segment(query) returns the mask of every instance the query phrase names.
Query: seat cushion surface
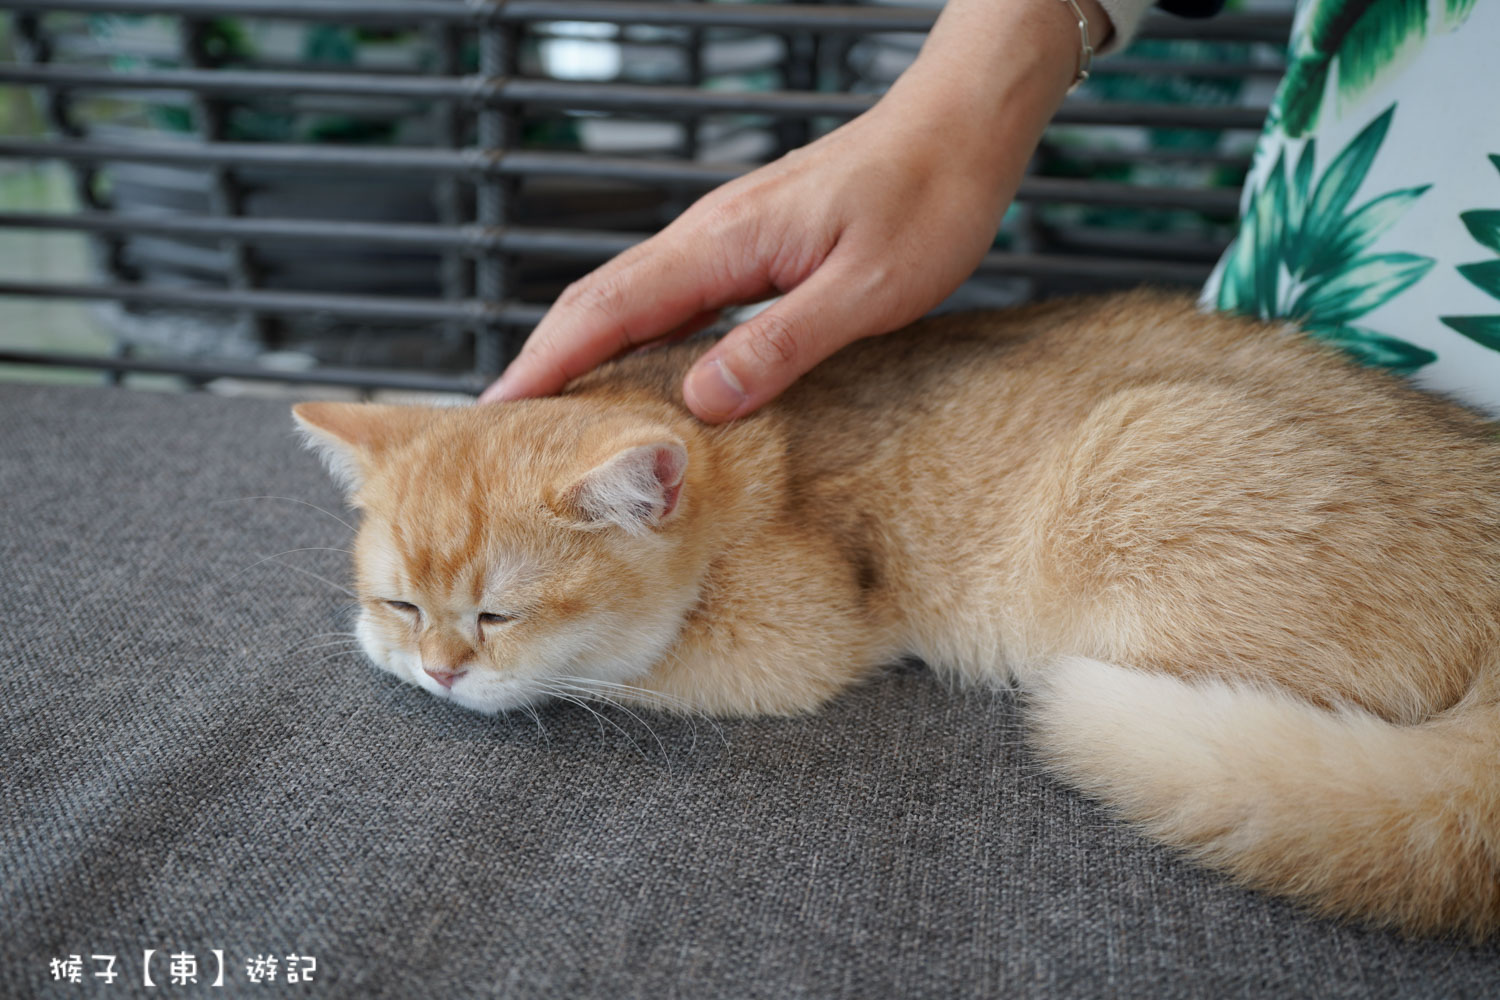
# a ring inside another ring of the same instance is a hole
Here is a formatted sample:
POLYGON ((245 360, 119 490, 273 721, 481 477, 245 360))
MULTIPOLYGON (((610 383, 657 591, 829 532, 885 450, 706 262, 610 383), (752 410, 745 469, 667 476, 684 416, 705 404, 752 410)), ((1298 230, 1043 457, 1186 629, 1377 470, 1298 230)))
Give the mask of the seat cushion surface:
POLYGON ((193 953, 205 984, 223 952, 225 985, 255 995, 246 964, 259 956, 315 958, 311 995, 342 997, 474 996, 549 997, 1483 997, 1500 990, 1500 946, 1420 941, 1310 918, 1288 904, 1236 888, 1154 846, 1045 775, 1023 745, 1022 708, 1008 695, 952 688, 919 666, 898 666, 809 718, 712 722, 559 704, 496 719, 460 711, 373 669, 343 644, 352 602, 345 592, 351 516, 313 457, 298 448, 285 403, 98 389, 0 385, 0 694, 0 995, 75 995, 52 979, 50 960, 81 955, 83 979, 104 996, 160 995, 142 984, 144 949, 157 949, 150 974, 167 983, 169 954, 193 953), (117 956, 113 986, 92 978, 103 954, 117 956))

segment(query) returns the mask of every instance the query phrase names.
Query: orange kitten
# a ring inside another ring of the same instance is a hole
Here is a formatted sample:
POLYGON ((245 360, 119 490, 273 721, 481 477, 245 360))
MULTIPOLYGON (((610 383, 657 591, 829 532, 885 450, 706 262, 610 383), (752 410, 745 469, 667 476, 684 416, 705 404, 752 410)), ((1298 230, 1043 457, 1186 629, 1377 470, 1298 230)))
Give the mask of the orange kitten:
POLYGON ((627 358, 576 381, 562 397, 469 408, 431 409, 324 403, 298 405, 296 419, 364 513, 356 550, 361 642, 374 663, 438 696, 484 712, 505 711, 561 693, 728 713, 804 713, 902 655, 981 683, 1017 682, 1028 695, 1037 745, 1057 771, 1166 841, 1248 883, 1300 898, 1323 910, 1419 931, 1455 929, 1482 936, 1500 925, 1500 442, 1479 418, 1290 333, 1226 315, 1203 316, 1182 298, 1138 293, 934 320, 844 349, 755 416, 718 428, 697 423, 680 404, 678 387, 701 342, 627 358))

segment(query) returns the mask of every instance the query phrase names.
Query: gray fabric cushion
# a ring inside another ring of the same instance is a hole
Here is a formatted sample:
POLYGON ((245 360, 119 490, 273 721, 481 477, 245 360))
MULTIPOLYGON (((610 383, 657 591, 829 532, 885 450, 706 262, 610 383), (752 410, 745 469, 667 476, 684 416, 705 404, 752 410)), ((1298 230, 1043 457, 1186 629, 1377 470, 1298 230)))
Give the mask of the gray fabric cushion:
POLYGON ((996 694, 952 690, 919 667, 898 667, 810 719, 708 723, 600 712, 562 706, 506 718, 479 717, 440 703, 312 637, 347 628, 348 597, 293 567, 343 582, 343 553, 289 549, 346 545, 350 532, 333 518, 280 495, 346 514, 314 459, 296 448, 285 404, 99 390, 0 386, 0 746, 5 770, 0 812, 0 994, 76 995, 49 980, 50 958, 115 953, 122 980, 81 988, 95 995, 167 994, 140 986, 143 948, 193 952, 212 979, 212 948, 226 952, 228 985, 257 996, 243 966, 256 953, 316 957, 315 996, 716 997, 1138 996, 1494 997, 1500 986, 1500 947, 1416 941, 1312 919, 1283 903, 1234 888, 1149 844, 1043 774, 1021 744, 1018 706, 996 694))

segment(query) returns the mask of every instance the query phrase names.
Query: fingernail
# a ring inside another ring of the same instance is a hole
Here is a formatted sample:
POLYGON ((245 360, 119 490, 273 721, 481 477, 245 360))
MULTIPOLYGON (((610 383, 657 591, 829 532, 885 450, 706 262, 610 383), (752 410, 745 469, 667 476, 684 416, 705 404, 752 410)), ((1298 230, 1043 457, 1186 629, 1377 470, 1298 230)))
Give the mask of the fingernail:
POLYGON ((708 418, 723 420, 732 417, 744 404, 748 398, 739 380, 717 358, 693 370, 684 387, 685 398, 691 408, 708 418))
POLYGON ((495 382, 485 389, 478 398, 478 403, 490 403, 506 401, 511 398, 509 391, 514 380, 510 378, 510 374, 508 370, 495 382))

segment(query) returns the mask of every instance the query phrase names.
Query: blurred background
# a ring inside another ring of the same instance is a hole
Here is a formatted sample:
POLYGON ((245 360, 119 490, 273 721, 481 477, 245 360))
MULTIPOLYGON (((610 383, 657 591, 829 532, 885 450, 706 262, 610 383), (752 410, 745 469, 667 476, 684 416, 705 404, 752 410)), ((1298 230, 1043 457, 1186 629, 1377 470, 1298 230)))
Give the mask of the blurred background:
MULTIPOLYGON (((475 392, 495 376, 566 283, 664 225, 705 190, 828 131, 869 105, 914 58, 936 6, 527 0, 490 5, 452 0, 114 0, 0 1, 0 380, 116 382, 141 388, 356 396, 475 392)), ((984 265, 946 306, 1005 305, 1057 293, 1148 283, 1196 286, 1233 235, 1238 193, 1267 104, 1284 67, 1292 0, 1242 0, 1209 22, 1154 15, 1129 51, 1095 63, 1095 75, 1069 99, 1048 135, 984 265)))

